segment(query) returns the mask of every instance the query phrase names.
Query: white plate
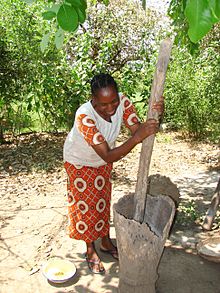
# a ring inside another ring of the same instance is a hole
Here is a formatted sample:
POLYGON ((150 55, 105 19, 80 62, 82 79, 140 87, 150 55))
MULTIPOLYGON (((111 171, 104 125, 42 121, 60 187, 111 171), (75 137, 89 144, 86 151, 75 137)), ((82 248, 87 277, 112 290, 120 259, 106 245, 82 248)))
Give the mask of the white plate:
POLYGON ((76 272, 76 268, 74 264, 71 262, 70 261, 57 258, 52 258, 48 260, 48 261, 42 268, 42 272, 45 277, 52 282, 57 283, 63 283, 67 281, 74 276, 76 272))

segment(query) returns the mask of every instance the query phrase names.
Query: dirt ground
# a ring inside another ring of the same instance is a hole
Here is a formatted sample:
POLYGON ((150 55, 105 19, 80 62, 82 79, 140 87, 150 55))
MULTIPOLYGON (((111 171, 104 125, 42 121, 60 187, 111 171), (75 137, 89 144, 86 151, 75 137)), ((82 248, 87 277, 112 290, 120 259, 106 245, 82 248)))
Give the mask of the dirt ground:
MULTIPOLYGON (((99 252, 107 271, 105 275, 94 275, 90 273, 84 258, 85 246, 83 242, 69 239, 66 233, 67 218, 66 213, 66 176, 62 164, 62 147, 66 134, 42 134, 21 135, 17 139, 7 138, 8 144, 0 145, 0 186, 1 210, 0 277, 0 293, 43 293, 84 292, 88 293, 117 292, 119 266, 118 262, 99 252), (55 284, 48 282, 42 274, 42 266, 50 257, 58 256, 72 261, 77 267, 77 274, 65 284, 55 284)), ((161 174, 169 177, 179 188, 181 199, 177 214, 158 269, 159 276, 157 284, 157 293, 220 293, 220 264, 208 261, 197 255, 196 245, 200 240, 212 235, 219 235, 220 215, 219 210, 211 232, 203 232, 201 228, 201 222, 206 212, 220 175, 219 146, 203 143, 196 143, 188 139, 184 139, 175 133, 164 133, 157 136, 152 157, 150 174, 161 174)), ((139 160, 140 146, 137 146, 131 153, 114 165, 113 180, 113 204, 121 197, 135 190, 139 160)), ((111 235, 115 242, 115 231, 111 217, 111 235)), ((124 139, 121 135, 119 142, 124 139)))

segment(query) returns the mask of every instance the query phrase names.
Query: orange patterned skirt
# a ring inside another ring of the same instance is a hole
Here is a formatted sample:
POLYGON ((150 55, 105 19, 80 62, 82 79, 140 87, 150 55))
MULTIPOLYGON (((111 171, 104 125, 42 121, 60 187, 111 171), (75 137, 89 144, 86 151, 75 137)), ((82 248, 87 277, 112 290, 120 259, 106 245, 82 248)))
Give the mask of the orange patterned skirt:
POLYGON ((88 243, 96 240, 100 237, 106 236, 109 232, 109 230, 111 191, 112 186, 110 180, 112 168, 112 164, 107 164, 97 168, 85 166, 76 166, 67 162, 63 163, 68 176, 67 184, 68 196, 68 213, 69 223, 68 228, 70 237, 76 239, 83 240, 88 243))

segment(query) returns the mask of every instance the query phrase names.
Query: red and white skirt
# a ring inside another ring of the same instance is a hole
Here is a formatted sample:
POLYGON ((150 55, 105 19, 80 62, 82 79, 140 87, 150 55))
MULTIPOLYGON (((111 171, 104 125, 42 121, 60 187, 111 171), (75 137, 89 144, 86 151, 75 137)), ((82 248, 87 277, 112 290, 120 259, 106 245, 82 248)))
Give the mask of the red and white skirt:
POLYGON ((76 166, 67 162, 63 163, 68 176, 67 184, 68 196, 68 213, 69 223, 68 228, 70 237, 76 239, 83 240, 88 243, 96 240, 100 237, 106 236, 109 232, 110 224, 109 225, 110 215, 110 206, 112 185, 110 181, 112 167, 112 163, 101 166, 97 168, 85 166, 76 166))

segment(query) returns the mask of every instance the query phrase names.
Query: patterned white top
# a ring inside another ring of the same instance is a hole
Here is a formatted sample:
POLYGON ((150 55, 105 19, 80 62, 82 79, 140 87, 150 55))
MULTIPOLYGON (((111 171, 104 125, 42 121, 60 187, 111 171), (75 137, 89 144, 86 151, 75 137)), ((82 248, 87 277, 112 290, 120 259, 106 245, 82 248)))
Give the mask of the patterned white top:
POLYGON ((97 167, 107 164, 94 150, 91 145, 99 144, 105 141, 107 142, 110 148, 113 148, 120 131, 123 121, 128 128, 135 124, 139 121, 134 107, 130 100, 125 96, 123 94, 119 94, 120 99, 120 103, 117 109, 115 114, 111 118, 111 122, 104 120, 95 110, 92 105, 91 101, 89 101, 79 107, 79 108, 76 112, 74 124, 65 141, 64 146, 63 154, 64 160, 74 165, 97 167))

